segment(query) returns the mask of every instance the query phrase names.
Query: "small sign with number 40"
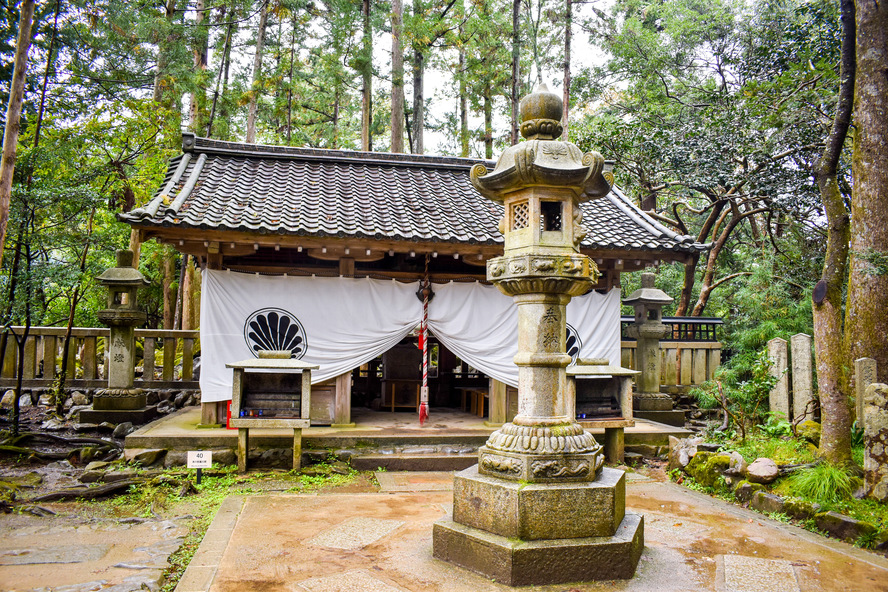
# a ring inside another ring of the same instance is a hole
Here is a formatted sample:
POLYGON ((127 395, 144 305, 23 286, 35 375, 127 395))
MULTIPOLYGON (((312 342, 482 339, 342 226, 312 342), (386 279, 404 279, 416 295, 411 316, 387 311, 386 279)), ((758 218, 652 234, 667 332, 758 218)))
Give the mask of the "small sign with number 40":
POLYGON ((187 451, 187 468, 195 468, 197 469, 210 468, 212 464, 212 451, 187 451))

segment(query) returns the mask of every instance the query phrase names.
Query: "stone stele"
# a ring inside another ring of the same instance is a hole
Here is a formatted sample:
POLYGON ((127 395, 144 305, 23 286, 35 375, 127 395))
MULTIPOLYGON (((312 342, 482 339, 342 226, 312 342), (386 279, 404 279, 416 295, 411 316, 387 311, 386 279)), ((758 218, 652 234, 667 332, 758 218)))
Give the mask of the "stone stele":
POLYGON ((866 389, 864 413, 864 491, 867 496, 883 502, 888 501, 888 385, 880 383, 872 383, 866 389))
POLYGON ((581 202, 607 195, 614 179, 599 153, 583 153, 572 143, 555 140, 561 135, 562 100, 543 86, 521 101, 521 134, 528 140, 506 149, 492 172, 483 165, 472 167, 471 180, 481 194, 504 205, 505 214, 499 225, 504 237, 504 256, 488 260, 487 276, 503 293, 513 297, 518 309, 518 352, 514 360, 519 370, 518 415, 491 435, 479 452, 479 464, 455 475, 453 516, 433 525, 433 555, 511 586, 632 578, 643 548, 643 517, 625 512, 625 483, 622 471, 602 468, 602 447, 575 421, 575 404, 567 383, 566 368, 572 359, 565 352, 566 307, 571 297, 584 294, 593 287, 599 275, 596 265, 578 250, 583 237, 581 202))

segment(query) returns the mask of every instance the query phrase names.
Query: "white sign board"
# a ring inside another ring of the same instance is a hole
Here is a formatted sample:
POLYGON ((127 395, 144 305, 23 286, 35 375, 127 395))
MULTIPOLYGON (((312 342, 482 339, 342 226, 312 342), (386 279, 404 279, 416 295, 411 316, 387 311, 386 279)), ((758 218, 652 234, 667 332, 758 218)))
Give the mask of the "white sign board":
POLYGON ((187 451, 187 468, 199 468, 201 469, 210 468, 212 464, 212 451, 187 451))

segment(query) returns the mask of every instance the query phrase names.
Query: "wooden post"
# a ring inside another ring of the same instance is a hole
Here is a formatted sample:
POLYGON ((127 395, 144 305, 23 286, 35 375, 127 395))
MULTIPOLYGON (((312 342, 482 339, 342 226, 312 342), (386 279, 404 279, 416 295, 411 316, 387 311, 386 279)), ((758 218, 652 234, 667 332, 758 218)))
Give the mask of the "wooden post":
POLYGON ((183 340, 183 350, 182 365, 181 380, 193 380, 193 339, 185 338, 183 340))
POLYGON ((488 420, 484 422, 487 427, 499 427, 506 423, 507 407, 507 401, 506 384, 490 377, 489 384, 489 409, 488 420))
POLYGON ((294 471, 301 469, 301 459, 302 447, 301 442, 302 432, 302 428, 294 428, 293 449, 293 459, 292 468, 294 471))
POLYGON ((36 346, 36 336, 29 336, 25 344, 24 356, 23 379, 28 380, 34 379, 35 375, 37 347, 36 346))
POLYGON ((47 335, 43 335, 43 379, 53 380, 55 378, 57 343, 55 336, 47 335))
POLYGON ((625 447, 624 428, 620 427, 610 428, 605 427, 604 439, 604 452, 606 460, 611 463, 623 462, 625 458, 625 447))
POLYGON ((175 358, 176 350, 176 338, 165 337, 163 340, 163 366, 162 379, 165 381, 172 381, 174 378, 175 358))
POLYGON ((143 351, 143 372, 142 381, 154 381, 155 363, 155 338, 147 336, 144 338, 143 351))
MULTIPOLYGON (((249 446, 249 428, 238 428, 238 448, 237 452, 238 460, 238 469, 239 473, 246 473, 248 460, 249 446)), ((295 437, 294 439, 294 447, 295 445, 295 437)))
POLYGON ((350 414, 352 387, 351 371, 336 377, 334 396, 334 419, 331 427, 343 428, 344 427, 355 427, 355 423, 352 422, 350 414))
POLYGON ((96 362, 97 340, 96 336, 86 336, 84 340, 82 363, 83 373, 83 378, 86 380, 91 380, 97 378, 97 366, 96 362))

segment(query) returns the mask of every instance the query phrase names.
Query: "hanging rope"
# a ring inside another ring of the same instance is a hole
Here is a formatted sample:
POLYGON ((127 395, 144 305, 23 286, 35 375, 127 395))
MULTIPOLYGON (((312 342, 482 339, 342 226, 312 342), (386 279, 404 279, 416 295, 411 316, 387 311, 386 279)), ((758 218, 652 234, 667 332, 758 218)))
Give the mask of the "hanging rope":
POLYGON ((429 361, 428 352, 428 308, 431 292, 431 285, 428 272, 429 260, 429 255, 426 253, 425 262, 425 270, 422 288, 423 306, 423 313, 420 331, 420 338, 422 353, 422 381, 420 397, 419 416, 419 420, 421 427, 429 417, 428 395, 429 391, 428 386, 428 365, 429 361))

